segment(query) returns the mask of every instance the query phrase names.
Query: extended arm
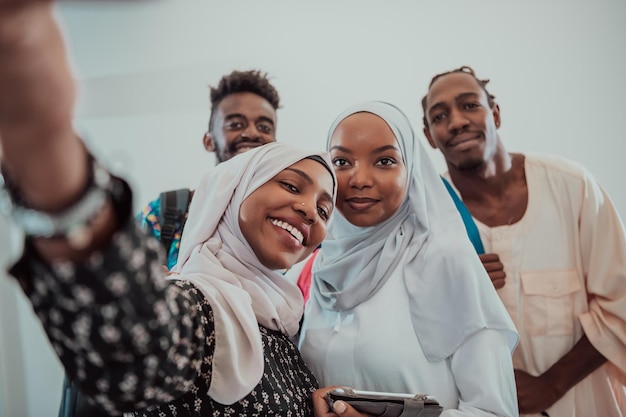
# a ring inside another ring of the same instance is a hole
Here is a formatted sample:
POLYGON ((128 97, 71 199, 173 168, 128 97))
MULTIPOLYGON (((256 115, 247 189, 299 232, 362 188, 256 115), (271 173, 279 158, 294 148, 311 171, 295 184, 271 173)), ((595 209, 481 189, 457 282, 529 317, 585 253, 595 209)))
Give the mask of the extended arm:
MULTIPOLYGON (((34 238, 27 241, 24 256, 12 270, 32 304, 69 376, 80 384, 81 390, 112 413, 170 401, 184 394, 198 377, 203 359, 212 356, 212 346, 205 341, 212 336, 212 321, 206 319, 211 313, 206 301, 190 284, 174 284, 164 279, 160 267, 163 262, 157 240, 145 238, 131 219, 131 192, 126 188, 119 203, 110 202, 97 212, 91 225, 94 238, 90 245, 80 250, 73 249, 64 238, 34 238)), ((51 1, 30 1, 0 0, 0 142, 2 146, 2 167, 25 205, 46 212, 62 210, 80 198, 89 180, 87 150, 72 130, 72 110, 75 91, 60 32, 53 17, 51 1)))
MULTIPOLYGON (((3 156, 3 169, 19 193, 22 200, 30 207, 53 212, 69 206, 80 197, 87 184, 88 174, 87 154, 83 145, 74 133, 72 125, 72 115, 75 97, 74 81, 69 67, 61 34, 53 16, 51 2, 28 0, 0 0, 0 96, 0 140, 3 156)), ((91 250, 109 239, 117 225, 112 210, 110 206, 104 208, 94 223, 94 242, 86 251, 72 251, 62 240, 37 240, 35 244, 43 258, 50 260, 63 257, 76 259, 84 256, 91 250)))

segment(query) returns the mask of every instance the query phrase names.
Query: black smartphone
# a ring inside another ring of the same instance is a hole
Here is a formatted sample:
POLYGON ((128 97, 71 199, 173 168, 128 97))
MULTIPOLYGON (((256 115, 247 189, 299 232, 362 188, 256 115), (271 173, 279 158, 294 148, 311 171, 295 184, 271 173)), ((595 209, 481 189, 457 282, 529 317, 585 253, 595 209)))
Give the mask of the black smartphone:
POLYGON ((333 403, 340 400, 349 404, 358 411, 376 416, 396 417, 403 413, 406 409, 413 409, 417 412, 413 415, 418 415, 426 417, 434 417, 439 416, 443 409, 434 396, 423 394, 418 394, 398 393, 357 390, 349 388, 338 388, 330 391, 326 394, 326 401, 331 409, 333 408, 333 403))

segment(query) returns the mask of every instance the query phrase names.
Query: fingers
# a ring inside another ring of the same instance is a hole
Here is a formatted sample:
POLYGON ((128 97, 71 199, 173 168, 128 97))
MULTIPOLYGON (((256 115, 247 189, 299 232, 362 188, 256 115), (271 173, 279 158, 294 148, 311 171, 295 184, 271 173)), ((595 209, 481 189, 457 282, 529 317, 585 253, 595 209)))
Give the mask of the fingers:
POLYGON ((333 405, 333 410, 338 416, 343 417, 371 417, 371 415, 366 413, 361 413, 356 410, 349 404, 343 401, 336 401, 333 405))
POLYGON ((502 288, 505 284, 506 274, 504 270, 504 266, 500 260, 499 255, 494 253, 478 255, 493 284, 496 289, 502 288))
POLYGON ((490 275, 491 280, 493 285, 496 290, 502 288, 505 284, 505 278, 503 277, 501 278, 497 277, 493 277, 490 275))
POLYGON ((331 408, 326 400, 326 393, 336 388, 347 388, 344 386, 330 386, 328 387, 321 388, 313 392, 312 398, 314 413, 315 417, 370 417, 370 414, 364 413, 360 413, 347 403, 343 401, 335 401, 331 410, 331 408))
POLYGON ((500 262, 499 255, 494 253, 486 254, 478 255, 481 261, 487 272, 498 270, 503 270, 504 267, 502 263, 500 262))
POLYGON ((329 405, 326 400, 326 393, 331 390, 335 388, 339 388, 339 386, 330 386, 321 388, 313 392, 312 396, 313 408, 315 417, 336 417, 337 415, 331 410, 329 405))

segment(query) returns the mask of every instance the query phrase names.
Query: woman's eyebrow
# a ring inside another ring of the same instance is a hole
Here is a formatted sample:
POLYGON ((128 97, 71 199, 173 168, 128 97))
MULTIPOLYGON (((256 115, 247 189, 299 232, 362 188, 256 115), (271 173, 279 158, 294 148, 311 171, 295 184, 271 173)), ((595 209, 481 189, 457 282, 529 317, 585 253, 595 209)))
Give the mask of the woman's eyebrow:
MULTIPOLYGON (((295 168, 287 168, 284 170, 288 170, 293 172, 300 176, 311 185, 313 184, 313 181, 311 177, 305 172, 299 169, 295 168)), ((327 200, 334 206, 333 202, 332 195, 327 192, 323 192, 322 199, 326 199, 327 200)))
POLYGON ((384 152, 388 150, 392 150, 400 152, 400 150, 397 146, 391 145, 386 145, 375 149, 371 152, 372 154, 376 153, 380 153, 384 152))
MULTIPOLYGON (((391 145, 385 145, 375 149, 370 153, 379 153, 392 149, 390 150, 400 151, 397 146, 391 145)), ((332 147, 331 146, 330 150, 337 150, 346 153, 352 154, 353 152, 348 148, 346 148, 342 146, 337 145, 332 147)))
POLYGON ((313 182, 312 178, 305 172, 299 169, 295 168, 287 168, 285 169, 294 172, 300 176, 304 179, 310 184, 314 183, 313 182))
POLYGON ((350 153, 351 155, 352 151, 351 150, 342 146, 337 145, 330 147, 329 151, 336 150, 347 153, 350 153))

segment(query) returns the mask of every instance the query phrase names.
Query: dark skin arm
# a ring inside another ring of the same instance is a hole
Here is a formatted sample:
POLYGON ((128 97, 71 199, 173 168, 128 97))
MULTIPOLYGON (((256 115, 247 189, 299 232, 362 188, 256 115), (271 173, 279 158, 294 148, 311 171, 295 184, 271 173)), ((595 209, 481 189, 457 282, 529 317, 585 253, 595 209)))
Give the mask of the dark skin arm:
MULTIPOLYGON (((584 335, 571 350, 543 374, 535 377, 520 369, 515 369, 515 374, 518 398, 519 413, 528 414, 538 413, 550 407, 579 382, 606 362, 606 358, 593 347, 587 337, 584 335)), ((483 254, 480 258, 496 289, 502 288, 505 284, 505 275, 502 264, 497 254, 483 254)))
MULTIPOLYGON (((44 0, 0 0, 0 97, 0 139, 3 166, 25 203, 33 208, 49 211, 61 210, 71 204, 79 197, 87 182, 87 153, 79 138, 75 135, 72 124, 72 116, 75 97, 75 85, 69 66, 61 33, 52 13, 53 2, 44 0)), ((60 258, 80 260, 109 240, 117 226, 112 209, 108 205, 93 224, 94 240, 92 246, 80 251, 72 250, 63 239, 36 239, 34 243, 42 257, 48 261, 60 258)))
POLYGON ((538 413, 548 408, 561 398, 564 394, 608 360, 592 346, 587 337, 583 336, 570 351, 540 376, 534 377, 519 369, 515 369, 515 374, 518 396, 518 402, 520 413, 538 413))

